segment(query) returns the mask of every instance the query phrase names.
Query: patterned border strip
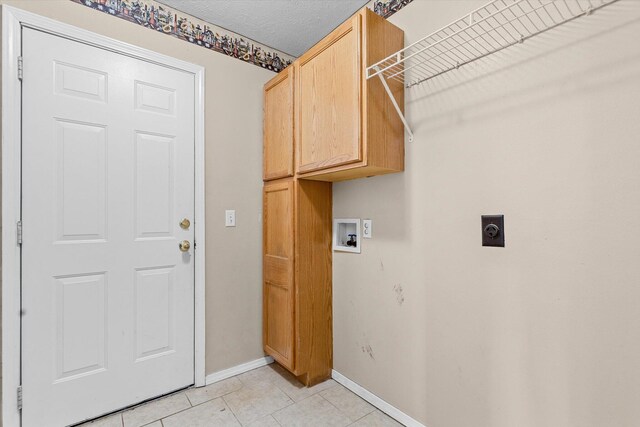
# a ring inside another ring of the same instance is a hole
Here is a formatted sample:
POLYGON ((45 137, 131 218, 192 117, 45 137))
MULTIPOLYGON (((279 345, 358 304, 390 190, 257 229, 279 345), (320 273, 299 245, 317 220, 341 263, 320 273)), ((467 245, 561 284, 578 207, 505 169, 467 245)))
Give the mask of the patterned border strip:
MULTIPOLYGON (((217 26, 194 18, 152 0, 69 0, 74 2, 145 27, 155 30, 206 48, 276 72, 280 72, 293 62, 295 58, 280 51, 268 47, 257 42, 217 26)), ((389 17, 413 0, 375 0, 372 7, 375 13, 385 18, 389 17)))
POLYGON ((219 52, 272 71, 279 72, 292 63, 295 58, 220 27, 196 19, 152 0, 69 0, 71 1, 128 21, 192 43, 214 51, 219 52))
POLYGON ((385 18, 388 18, 395 13, 413 1, 414 0, 376 0, 373 5, 373 9, 375 13, 385 18))

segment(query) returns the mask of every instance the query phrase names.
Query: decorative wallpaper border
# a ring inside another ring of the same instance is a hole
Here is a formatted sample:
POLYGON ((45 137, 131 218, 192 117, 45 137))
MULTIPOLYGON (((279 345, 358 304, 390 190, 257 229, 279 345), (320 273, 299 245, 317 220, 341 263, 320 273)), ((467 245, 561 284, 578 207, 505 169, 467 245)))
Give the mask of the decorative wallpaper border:
MULTIPOLYGON (((70 0, 70 1, 125 20, 197 45, 276 72, 280 72, 293 62, 295 58, 283 52, 274 49, 230 31, 207 22, 199 20, 153 0, 70 0)), ((375 0, 372 9, 380 16, 387 18, 413 1, 411 0, 375 0)))
POLYGON ((373 9, 375 13, 385 18, 389 17, 413 1, 414 0, 376 0, 373 5, 373 9))
POLYGON ((145 27, 183 40, 210 50, 225 54, 249 63, 277 72, 282 70, 292 63, 295 58, 291 56, 225 29, 189 16, 181 12, 151 0, 69 0, 74 2, 145 27))

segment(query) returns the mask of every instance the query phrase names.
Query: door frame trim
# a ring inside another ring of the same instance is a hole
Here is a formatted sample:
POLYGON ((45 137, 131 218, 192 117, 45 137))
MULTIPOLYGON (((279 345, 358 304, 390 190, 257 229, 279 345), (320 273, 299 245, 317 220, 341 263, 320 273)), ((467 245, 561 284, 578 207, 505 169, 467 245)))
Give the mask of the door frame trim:
POLYGON ((25 26, 131 57, 193 74, 195 79, 195 134, 195 213, 194 222, 197 247, 194 251, 194 298, 194 380, 196 386, 205 386, 205 158, 204 154, 205 138, 205 67, 190 63, 107 37, 10 6, 2 5, 2 134, 1 151, 2 205, 1 280, 2 308, 1 331, 2 353, 2 393, 1 424, 7 427, 18 427, 21 423, 20 412, 18 408, 17 388, 21 383, 21 276, 20 272, 21 252, 18 244, 16 228, 21 215, 21 83, 18 78, 18 57, 21 53, 22 36, 21 27, 25 26))

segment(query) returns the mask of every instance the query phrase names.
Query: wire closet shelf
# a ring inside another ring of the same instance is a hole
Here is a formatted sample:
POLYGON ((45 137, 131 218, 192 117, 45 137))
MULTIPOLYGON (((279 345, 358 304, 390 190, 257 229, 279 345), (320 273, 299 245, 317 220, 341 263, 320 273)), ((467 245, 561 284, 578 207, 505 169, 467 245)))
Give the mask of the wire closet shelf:
POLYGON ((402 81, 406 87, 410 87, 516 44, 577 18, 586 15, 618 0, 495 0, 482 7, 473 11, 464 17, 410 45, 377 63, 367 68, 367 79, 381 74, 388 80, 392 79, 402 81))
MULTIPOLYGON (((407 87, 411 87, 516 44, 582 16, 589 15, 596 10, 613 3, 619 0, 493 0, 487 4, 367 68, 367 79, 379 77, 395 104, 393 97, 385 80, 393 80, 401 82, 407 87)), ((412 134, 397 105, 396 107, 412 140, 412 134)))

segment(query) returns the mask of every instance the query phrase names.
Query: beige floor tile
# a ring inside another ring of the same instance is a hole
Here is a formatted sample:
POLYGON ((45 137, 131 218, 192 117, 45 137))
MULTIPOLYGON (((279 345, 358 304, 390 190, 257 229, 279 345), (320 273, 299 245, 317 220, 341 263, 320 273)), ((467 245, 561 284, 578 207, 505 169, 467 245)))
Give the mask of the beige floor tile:
POLYGON ((227 406, 222 398, 217 398, 163 419, 161 424, 165 427, 240 427, 240 424, 227 406))
POLYGON ((191 407, 191 406, 184 392, 175 394, 153 401, 132 409, 123 412, 124 427, 139 427, 191 407))
POLYGON ((222 397, 238 419, 243 425, 250 423, 289 405, 293 402, 285 393, 276 386, 269 382, 257 382, 250 385, 246 385, 240 389, 222 397))
POLYGON ((274 413, 273 416, 282 427, 341 427, 349 425, 351 421, 347 416, 339 411, 330 403, 319 395, 314 395, 274 413))
POLYGON ((217 398, 234 391, 240 389, 243 385, 235 376, 204 387, 188 389, 185 393, 193 406, 198 405, 207 401, 217 398))
POLYGON ((79 427, 214 427, 220 426, 275 427, 285 426, 334 427, 352 426, 361 427, 395 427, 403 426, 333 380, 329 380, 310 388, 304 387, 293 375, 277 364, 273 364, 200 388, 195 388, 150 402, 141 406, 83 424, 79 427))
POLYGON ((246 385, 265 384, 272 384, 277 386, 289 396, 294 401, 300 401, 321 391, 327 389, 336 385, 337 383, 330 379, 324 382, 311 387, 306 387, 292 374, 276 363, 266 366, 243 374, 237 377, 246 385))
POLYGON ((374 407, 364 400, 341 385, 336 386, 321 392, 320 395, 331 403, 349 417, 351 421, 355 421, 370 413, 376 409, 374 407))
POLYGON ((280 424, 270 415, 268 415, 255 421, 247 425, 247 427, 280 427, 280 424))
POLYGON ((246 372, 235 377, 247 386, 253 386, 268 383, 272 384, 281 379, 281 372, 285 370, 274 363, 269 365, 246 372))
POLYGON ((278 386, 282 390, 294 401, 297 402, 305 399, 324 390, 331 388, 337 385, 337 384, 334 380, 330 379, 308 388, 298 381, 296 377, 281 368, 282 372, 277 370, 280 375, 274 379, 274 384, 278 386))
POLYGON ((100 418, 90 422, 85 423, 77 427, 123 427, 122 421, 122 417, 121 413, 115 414, 100 418))
POLYGON ((276 381, 297 381, 297 378, 291 373, 280 365, 276 363, 274 363, 269 366, 276 375, 272 375, 276 381))
POLYGON ((303 400, 313 395, 329 389, 334 388, 337 384, 334 380, 330 379, 324 382, 311 387, 306 387, 302 384, 296 380, 293 384, 288 382, 283 384, 277 384, 290 398, 296 402, 303 400))
POLYGON ((359 420, 349 427, 402 427, 402 425, 390 417, 379 410, 375 410, 375 411, 364 417, 359 420))

